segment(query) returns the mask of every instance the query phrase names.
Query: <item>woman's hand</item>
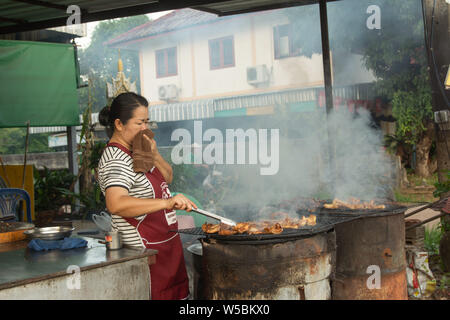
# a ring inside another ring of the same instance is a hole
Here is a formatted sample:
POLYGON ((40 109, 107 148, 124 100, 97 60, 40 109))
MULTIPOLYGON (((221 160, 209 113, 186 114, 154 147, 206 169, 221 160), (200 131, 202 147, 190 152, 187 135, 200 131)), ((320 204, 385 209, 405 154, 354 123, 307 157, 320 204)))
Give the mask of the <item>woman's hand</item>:
POLYGON ((178 194, 173 197, 168 199, 168 205, 167 209, 170 210, 184 210, 190 212, 193 208, 197 209, 197 206, 190 200, 182 194, 178 194))
POLYGON ((155 159, 158 157, 160 157, 159 151, 158 151, 156 142, 155 140, 150 138, 146 135, 144 134, 143 136, 147 141, 150 145, 151 148, 152 158, 155 159))

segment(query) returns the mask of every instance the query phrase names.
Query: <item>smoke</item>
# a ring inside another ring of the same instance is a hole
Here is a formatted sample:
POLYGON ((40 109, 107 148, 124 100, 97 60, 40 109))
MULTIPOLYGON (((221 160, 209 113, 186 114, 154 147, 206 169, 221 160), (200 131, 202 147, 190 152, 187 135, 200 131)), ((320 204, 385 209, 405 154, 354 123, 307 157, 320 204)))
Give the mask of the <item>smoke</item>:
MULTIPOLYGON (((266 219, 274 210, 270 208, 291 200, 302 206, 302 201, 307 202, 311 199, 329 199, 338 198, 342 200, 348 200, 353 197, 367 201, 372 200, 386 201, 391 195, 393 165, 383 148, 383 136, 380 130, 375 128, 368 110, 360 108, 356 114, 351 112, 346 108, 342 107, 327 116, 322 108, 313 113, 299 115, 298 127, 293 127, 291 121, 280 127, 279 156, 279 170, 277 174, 270 176, 259 174, 259 165, 230 165, 216 166, 216 169, 231 180, 227 194, 217 206, 216 210, 223 210, 224 214, 237 220, 248 219, 266 219), (333 153, 334 162, 330 162, 330 152, 333 153)), ((293 208, 290 213, 294 218, 296 214, 293 208)))

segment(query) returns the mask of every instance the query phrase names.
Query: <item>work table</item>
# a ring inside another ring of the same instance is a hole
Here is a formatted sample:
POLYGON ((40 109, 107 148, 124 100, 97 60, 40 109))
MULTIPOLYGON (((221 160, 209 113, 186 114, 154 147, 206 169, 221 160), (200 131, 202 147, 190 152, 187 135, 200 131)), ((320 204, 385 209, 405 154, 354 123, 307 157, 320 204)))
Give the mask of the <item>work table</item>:
MULTIPOLYGON (((65 250, 35 251, 27 247, 29 241, 26 240, 8 243, 0 244, 0 299, 4 291, 21 288, 21 292, 32 285, 38 289, 43 286, 41 282, 47 282, 47 286, 56 282, 67 282, 67 278, 73 275, 74 269, 80 270, 82 287, 89 288, 94 299, 100 297, 95 295, 90 287, 96 287, 100 288, 102 284, 106 284, 107 277, 113 277, 107 281, 127 281, 117 277, 126 273, 133 273, 130 277, 140 283, 147 281, 148 285, 140 291, 145 291, 149 284, 149 276, 148 265, 155 262, 157 251, 149 249, 138 249, 124 248, 117 250, 107 250, 105 245, 99 243, 98 239, 77 236, 88 241, 87 247, 65 250), (88 275, 94 273, 102 274, 103 278, 93 277, 97 284, 91 284, 88 275), (137 268, 144 278, 137 279, 135 275, 137 268), (131 266, 139 261, 140 267, 131 266), (114 270, 108 274, 109 269, 114 270)), ((49 295, 48 299, 66 299, 88 298, 87 296, 75 290, 64 289, 64 285, 58 284, 54 290, 59 291, 57 298, 49 295)), ((114 287, 109 288, 116 291, 121 289, 114 287)), ((47 298, 40 296, 41 300, 47 298)), ((30 296, 29 292, 24 296, 30 296)), ((101 298, 105 298, 104 294, 101 298)))

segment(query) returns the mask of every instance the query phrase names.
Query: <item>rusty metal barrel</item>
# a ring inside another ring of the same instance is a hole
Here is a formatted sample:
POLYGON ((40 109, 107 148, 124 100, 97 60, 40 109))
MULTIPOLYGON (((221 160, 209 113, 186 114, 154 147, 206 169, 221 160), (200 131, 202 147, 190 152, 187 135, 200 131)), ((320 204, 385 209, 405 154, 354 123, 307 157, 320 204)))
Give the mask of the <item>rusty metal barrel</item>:
POLYGON ((333 270, 333 264, 335 256, 335 232, 333 230, 316 234, 312 236, 288 240, 271 242, 257 241, 246 243, 225 242, 214 239, 202 239, 202 299, 214 300, 248 300, 252 299, 291 300, 301 299, 308 300, 325 300, 331 298, 330 275, 333 270))
POLYGON ((336 273, 332 283, 332 299, 341 300, 404 300, 408 299, 407 290, 405 244, 405 233, 404 210, 396 210, 396 211, 373 214, 367 216, 361 215, 358 219, 342 223, 335 226, 337 248, 336 253, 336 273))

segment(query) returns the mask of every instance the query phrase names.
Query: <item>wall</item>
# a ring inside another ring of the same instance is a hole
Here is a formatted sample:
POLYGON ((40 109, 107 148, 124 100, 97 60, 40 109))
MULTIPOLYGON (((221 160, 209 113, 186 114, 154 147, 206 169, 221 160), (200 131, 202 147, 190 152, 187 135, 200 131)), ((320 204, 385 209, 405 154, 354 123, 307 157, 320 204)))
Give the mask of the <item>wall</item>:
POLYGON ((149 99, 151 104, 162 104, 158 97, 158 87, 162 85, 174 84, 181 89, 179 97, 179 101, 245 94, 254 94, 266 90, 277 90, 296 87, 307 87, 323 85, 323 77, 322 56, 315 54, 311 58, 303 57, 292 57, 274 60, 273 26, 288 23, 287 18, 276 14, 259 13, 250 15, 236 16, 213 23, 173 32, 145 40, 141 48, 141 58, 142 68, 141 82, 142 94, 149 99), (235 66, 221 69, 210 70, 208 40, 223 37, 233 35, 234 41, 235 66), (177 46, 178 75, 156 79, 155 50, 177 46), (265 64, 271 72, 271 80, 268 86, 262 88, 257 88, 247 83, 247 67, 260 65, 265 64))
POLYGON ((7 289, 0 290, 0 300, 76 300, 148 300, 150 293, 150 276, 148 262, 148 258, 137 259, 80 272, 80 289, 68 289, 67 283, 73 284, 73 275, 71 274, 28 284, 7 289))

